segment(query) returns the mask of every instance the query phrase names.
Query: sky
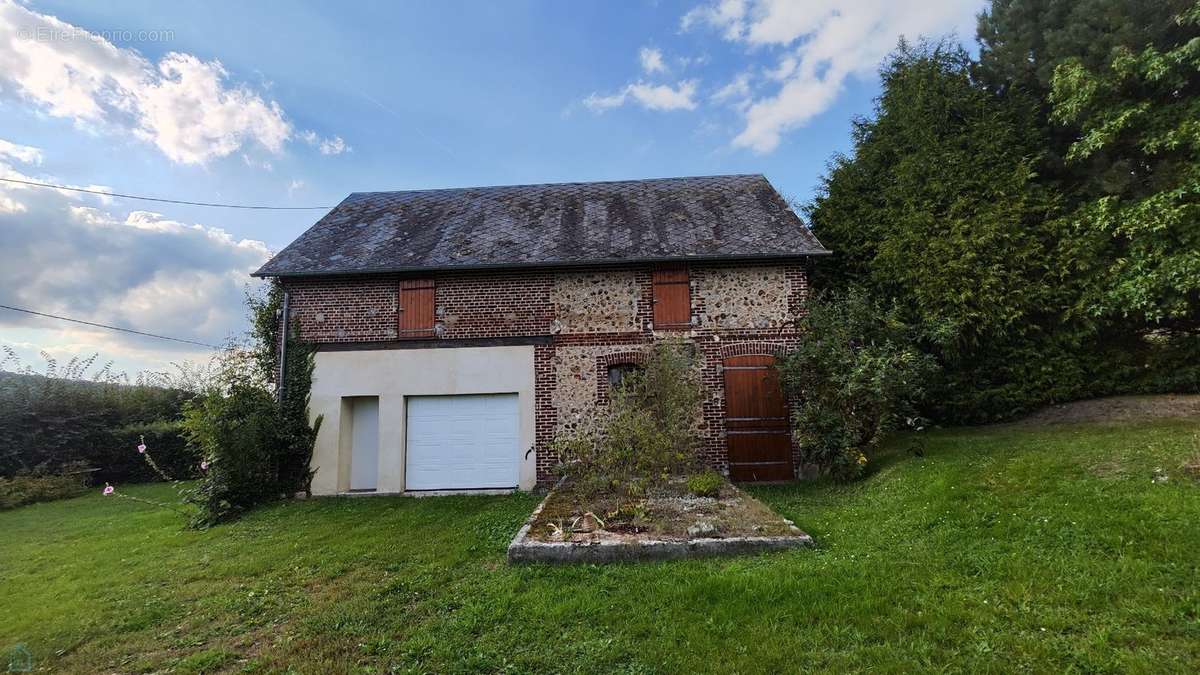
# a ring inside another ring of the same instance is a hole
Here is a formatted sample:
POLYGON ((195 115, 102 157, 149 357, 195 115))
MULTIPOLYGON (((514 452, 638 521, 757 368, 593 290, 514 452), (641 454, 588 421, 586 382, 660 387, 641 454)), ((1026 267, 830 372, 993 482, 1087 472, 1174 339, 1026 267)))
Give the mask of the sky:
MULTIPOLYGON (((0 2, 0 178, 51 183, 106 192, 247 205, 330 208, 351 192, 761 172, 790 200, 810 200, 832 155, 850 151, 851 121, 870 112, 879 90, 877 67, 900 38, 955 36, 970 48, 981 0, 698 0, 675 2, 269 2, 0 2)), ((243 295, 257 283, 248 275, 322 216, 324 210, 237 210, 155 203, 0 182, 0 304, 212 344, 246 331, 243 295)), ((125 373, 171 370, 174 362, 206 363, 213 350, 0 309, 0 343, 16 354, 0 367, 45 370, 42 351, 60 361, 91 355, 125 373)))

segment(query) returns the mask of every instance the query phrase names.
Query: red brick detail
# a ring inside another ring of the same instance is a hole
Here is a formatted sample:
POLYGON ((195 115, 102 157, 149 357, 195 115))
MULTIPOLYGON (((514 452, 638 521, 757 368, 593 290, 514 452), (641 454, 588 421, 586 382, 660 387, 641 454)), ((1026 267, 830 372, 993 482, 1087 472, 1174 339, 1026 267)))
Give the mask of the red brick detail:
POLYGON ((301 338, 316 343, 382 341, 397 339, 397 280, 393 277, 376 277, 304 278, 286 280, 285 287, 289 294, 289 310, 298 325, 301 338))
POLYGON ((740 342, 731 344, 727 343, 722 345, 719 350, 721 358, 727 358, 737 356, 759 355, 780 356, 788 350, 789 344, 785 342, 740 342))
POLYGON ((646 362, 647 352, 643 350, 639 351, 633 350, 598 356, 596 360, 597 380, 597 405, 607 406, 610 401, 610 385, 608 379, 608 367, 619 364, 640 364, 646 362))
POLYGON ((535 444, 537 481, 546 483, 554 478, 553 470, 559 458, 551 449, 557 424, 558 416, 552 400, 555 383, 554 363, 555 347, 551 345, 537 345, 534 352, 535 388, 535 444))
POLYGON ((552 273, 543 271, 522 271, 516 272, 469 273, 437 275, 436 320, 445 328, 442 337, 446 339, 461 339, 549 335, 554 317, 550 294, 554 278, 552 273))

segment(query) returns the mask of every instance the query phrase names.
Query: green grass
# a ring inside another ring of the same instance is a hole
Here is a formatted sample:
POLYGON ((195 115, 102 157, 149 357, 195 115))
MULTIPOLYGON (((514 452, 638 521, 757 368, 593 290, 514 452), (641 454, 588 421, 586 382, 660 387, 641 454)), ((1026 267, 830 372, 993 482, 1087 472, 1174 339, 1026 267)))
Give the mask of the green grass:
MULTIPOLYGON (((506 543, 538 500, 533 496, 314 500, 267 507, 233 524, 202 532, 183 530, 178 515, 95 494, 0 513, 0 650, 23 641, 41 669, 74 671, 429 672, 523 671, 646 672, 780 672, 800 669, 904 671, 1198 671, 1200 660, 1200 485, 1178 468, 1200 450, 1195 422, 1161 422, 1136 425, 953 430, 930 433, 924 459, 900 451, 910 440, 900 437, 877 473, 856 485, 807 484, 759 488, 752 491, 817 538, 817 549, 735 559, 587 567, 509 567, 503 559, 506 543), (1164 484, 1150 480, 1159 467, 1170 477, 1164 484)), ((149 486, 132 490, 149 498, 170 498, 170 487, 149 486)))

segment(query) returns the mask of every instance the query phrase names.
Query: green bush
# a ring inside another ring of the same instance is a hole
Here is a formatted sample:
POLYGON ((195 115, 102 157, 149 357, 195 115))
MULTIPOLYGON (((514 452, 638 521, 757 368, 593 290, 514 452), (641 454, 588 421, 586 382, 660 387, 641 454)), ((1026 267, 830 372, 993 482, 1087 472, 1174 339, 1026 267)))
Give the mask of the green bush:
POLYGON ((720 488, 724 485, 725 480, 720 474, 715 471, 709 469, 690 476, 687 481, 687 487, 689 492, 694 495, 700 497, 711 497, 715 498, 719 496, 720 488))
POLYGON ((932 359, 916 348, 912 328, 899 321, 896 309, 885 308, 857 289, 846 293, 821 296, 812 301, 800 323, 803 336, 797 348, 783 359, 780 368, 784 386, 800 407, 794 417, 795 431, 806 459, 828 469, 835 478, 847 480, 862 476, 871 455, 886 432, 913 418, 928 381, 936 372, 932 359))
POLYGON ((232 519, 256 505, 310 490, 311 480, 310 460, 321 419, 310 425, 308 418, 309 394, 314 363, 311 349, 289 335, 284 388, 278 400, 269 383, 274 381, 279 322, 275 317, 282 294, 276 284, 265 298, 249 298, 255 345, 250 349, 233 348, 225 352, 216 386, 186 405, 182 427, 187 440, 198 449, 205 467, 198 485, 187 498, 201 509, 193 524, 202 527, 232 519))
POLYGON ((83 494, 87 487, 88 474, 83 466, 63 466, 65 473, 38 475, 19 475, 8 478, 0 478, 0 510, 10 509, 29 504, 70 498, 83 494))
POLYGON ((151 422, 133 424, 111 431, 117 449, 101 473, 100 480, 114 482, 120 479, 113 476, 126 476, 127 481, 151 481, 161 479, 146 463, 136 448, 143 440, 159 467, 173 480, 193 479, 199 475, 200 452, 187 442, 181 420, 159 420, 151 422))
POLYGON ((554 446, 560 460, 559 471, 570 477, 579 492, 592 494, 611 492, 633 497, 644 495, 647 489, 673 475, 681 475, 698 464, 696 450, 700 439, 698 426, 702 392, 691 348, 678 339, 655 344, 641 368, 626 375, 612 394, 609 409, 598 411, 580 433, 561 436, 554 446))
POLYGON ((275 456, 277 452, 275 428, 277 413, 275 401, 268 391, 256 387, 235 386, 226 394, 212 392, 188 405, 185 411, 184 426, 189 439, 203 454, 207 467, 203 478, 190 497, 203 511, 199 524, 211 524, 230 519, 259 503, 279 498, 282 486, 278 485, 275 456))

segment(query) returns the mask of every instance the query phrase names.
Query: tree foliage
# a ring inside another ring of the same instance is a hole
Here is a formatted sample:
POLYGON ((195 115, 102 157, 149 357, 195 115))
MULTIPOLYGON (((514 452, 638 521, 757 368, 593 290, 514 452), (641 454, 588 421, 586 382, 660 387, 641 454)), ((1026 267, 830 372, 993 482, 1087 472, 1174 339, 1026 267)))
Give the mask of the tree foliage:
POLYGON ((1049 91, 1056 67, 1067 60, 1076 60, 1089 68, 1098 68, 1106 64, 1114 48, 1141 48, 1148 45, 1162 47, 1174 40, 1177 25, 1174 19, 1191 5, 1191 0, 993 0, 987 10, 980 14, 977 30, 980 55, 977 71, 981 81, 995 90, 1020 88, 1041 98, 1049 91))
POLYGON ((1028 103, 1020 97, 990 92, 972 81, 970 59, 960 48, 944 43, 924 43, 914 46, 902 44, 882 69, 883 90, 872 118, 855 121, 853 156, 836 158, 807 214, 816 235, 835 253, 829 263, 818 266, 818 285, 837 290, 859 284, 875 297, 895 305, 899 317, 919 330, 923 344, 946 368, 945 392, 935 399, 939 415, 957 419, 981 419, 1009 415, 1023 407, 1023 386, 1047 377, 1077 381, 1080 375, 1048 374, 1017 352, 1032 342, 1043 342, 1042 352, 1062 337, 1060 307, 1069 302, 1072 280, 1062 272, 1067 265, 1054 220, 1059 210, 1057 196, 1038 182, 1039 140, 1028 103))
POLYGON ((969 57, 959 48, 941 42, 911 47, 903 43, 882 70, 883 90, 873 118, 854 122, 854 156, 836 157, 808 214, 814 231, 834 253, 836 265, 826 268, 836 287, 863 280, 907 307, 906 312, 929 327, 946 326, 949 340, 966 347, 1023 324, 1054 292, 1041 282, 1054 268, 1046 264, 1055 240, 1044 223, 1055 211, 1055 199, 1036 183, 1037 136, 1029 131, 1028 111, 1015 102, 994 95, 972 84, 969 57))
POLYGON ((205 526, 228 520, 259 504, 310 490, 312 474, 309 466, 321 418, 311 424, 308 417, 309 397, 314 363, 311 348, 288 331, 283 389, 275 391, 276 371, 279 357, 282 291, 276 283, 262 296, 247 296, 251 317, 251 346, 232 346, 224 352, 216 384, 184 408, 184 429, 190 442, 202 452, 206 469, 189 500, 201 508, 194 524, 205 526))
POLYGON ((844 293, 830 293, 811 301, 800 325, 803 335, 801 343, 782 360, 780 367, 783 383, 791 398, 800 403, 793 422, 805 460, 827 468, 837 478, 845 480, 861 477, 884 434, 918 418, 917 407, 937 369, 932 358, 915 347, 915 330, 903 322, 897 308, 884 306, 857 288, 844 293))
POLYGON ((1118 45, 1103 65, 1091 65, 1079 58, 1070 58, 1056 67, 1051 96, 1054 121, 1079 128, 1080 133, 1068 152, 1067 161, 1091 164, 1101 178, 1068 220, 1073 231, 1083 236, 1099 236, 1104 243, 1104 264, 1095 274, 1080 302, 1094 316, 1127 317, 1139 323, 1192 332, 1200 330, 1200 2, 1178 18, 1181 40, 1165 51, 1152 44, 1137 50, 1118 45))
POLYGON ((882 91, 873 114, 854 123, 852 155, 834 158, 818 194, 805 210, 814 231, 835 256, 818 267, 817 283, 837 290, 860 284, 873 296, 896 306, 902 320, 918 329, 921 349, 936 358, 945 372, 927 410, 946 421, 981 421, 1006 418, 1042 403, 1128 391, 1197 390, 1197 308, 1196 139, 1195 23, 1167 21, 1173 2, 1159 4, 1104 0, 1085 2, 995 0, 980 21, 981 60, 974 63, 962 49, 944 42, 901 45, 881 69, 882 91))

